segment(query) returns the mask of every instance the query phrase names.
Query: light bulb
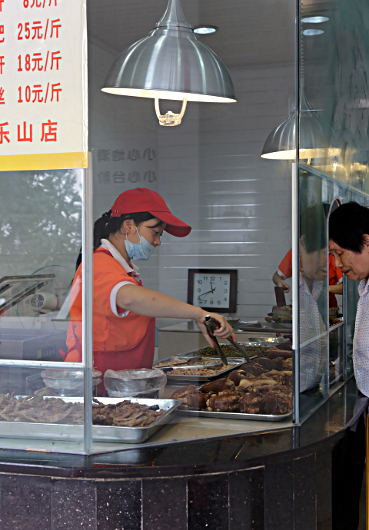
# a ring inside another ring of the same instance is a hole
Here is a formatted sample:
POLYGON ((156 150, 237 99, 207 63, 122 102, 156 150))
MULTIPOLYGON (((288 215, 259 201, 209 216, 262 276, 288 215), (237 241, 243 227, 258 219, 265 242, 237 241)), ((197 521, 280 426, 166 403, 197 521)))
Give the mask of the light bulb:
POLYGON ((180 124, 184 115, 186 109, 187 103, 187 98, 184 96, 182 106, 180 113, 176 114, 170 111, 163 115, 160 112, 159 104, 159 100, 156 96, 155 101, 155 109, 160 125, 165 126, 175 126, 180 124))

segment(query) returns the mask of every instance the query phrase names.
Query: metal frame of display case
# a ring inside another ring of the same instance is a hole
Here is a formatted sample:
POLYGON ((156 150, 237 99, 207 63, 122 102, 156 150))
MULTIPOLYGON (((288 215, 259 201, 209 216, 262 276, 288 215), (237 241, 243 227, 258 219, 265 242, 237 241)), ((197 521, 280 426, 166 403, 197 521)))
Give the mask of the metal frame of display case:
POLYGON ((84 445, 85 453, 90 453, 92 445, 92 399, 86 399, 86 396, 92 396, 92 379, 93 357, 93 223, 93 188, 92 157, 89 152, 88 168, 83 171, 83 200, 82 207, 83 211, 82 234, 82 360, 84 372, 84 445))
MULTIPOLYGON (((84 395, 92 396, 92 342, 93 338, 92 317, 92 265, 93 243, 93 193, 91 164, 88 169, 75 169, 81 172, 82 188, 82 295, 83 302, 82 313, 82 363, 68 362, 60 362, 0 359, 0 367, 30 368, 75 369, 84 371, 84 395)), ((92 442, 92 399, 84 399, 84 413, 85 417, 84 426, 84 453, 87 454, 91 452, 92 442)))

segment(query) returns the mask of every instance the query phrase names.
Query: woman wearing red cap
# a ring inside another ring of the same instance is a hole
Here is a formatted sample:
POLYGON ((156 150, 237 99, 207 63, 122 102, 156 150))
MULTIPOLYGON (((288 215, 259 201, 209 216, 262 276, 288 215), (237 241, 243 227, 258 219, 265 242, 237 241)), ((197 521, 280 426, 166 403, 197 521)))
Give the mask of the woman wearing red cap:
MULTIPOLYGON (((208 313, 199 307, 193 306, 153 290, 143 287, 139 277, 138 269, 130 260, 146 260, 161 243, 160 238, 164 230, 170 234, 179 237, 187 236, 191 232, 191 227, 172 215, 164 200, 157 192, 144 188, 138 188, 124 192, 118 196, 111 210, 96 221, 94 229, 93 286, 94 366, 101 371, 152 367, 155 342, 155 317, 190 319, 195 320, 209 344, 213 345, 204 324, 205 317, 208 313)), ((74 280, 71 293, 70 313, 71 319, 68 330, 67 339, 68 350, 64 361, 78 362, 82 360, 81 334, 82 308, 82 271, 79 265, 74 280)), ((220 338, 226 338, 231 335, 232 329, 223 316, 212 314, 221 326, 213 333, 220 338)))

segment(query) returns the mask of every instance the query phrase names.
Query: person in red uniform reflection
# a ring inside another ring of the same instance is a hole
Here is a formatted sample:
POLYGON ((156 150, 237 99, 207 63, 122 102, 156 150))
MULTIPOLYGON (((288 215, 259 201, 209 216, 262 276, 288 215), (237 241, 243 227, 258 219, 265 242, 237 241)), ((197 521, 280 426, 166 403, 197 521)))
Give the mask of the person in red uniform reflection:
MULTIPOLYGON (((151 368, 153 363, 155 340, 155 317, 189 319, 195 320, 209 344, 214 346, 204 324, 205 317, 208 313, 199 307, 193 306, 156 291, 143 287, 139 275, 138 269, 131 260, 146 260, 161 243, 160 239, 164 230, 175 237, 184 237, 190 233, 191 227, 177 218, 171 213, 164 200, 157 192, 144 188, 136 188, 120 194, 109 212, 96 221, 94 228, 93 285, 93 345, 94 367, 104 373, 108 369, 116 370, 144 368, 151 368)), ((70 307, 70 321, 67 334, 67 353, 61 352, 67 362, 82 362, 82 271, 79 265, 72 285, 70 307)), ((232 329, 223 316, 218 314, 210 314, 219 324, 219 328, 213 333, 219 338, 226 338, 232 334, 232 329)))
MULTIPOLYGON (((342 284, 343 280, 343 276, 341 270, 335 267, 334 258, 329 253, 329 307, 337 307, 338 303, 335 294, 342 294, 343 286, 342 284)), ((285 280, 292 277, 292 249, 290 249, 282 260, 277 270, 273 276, 273 281, 276 286, 283 287, 286 293, 290 292, 290 287, 285 280)))

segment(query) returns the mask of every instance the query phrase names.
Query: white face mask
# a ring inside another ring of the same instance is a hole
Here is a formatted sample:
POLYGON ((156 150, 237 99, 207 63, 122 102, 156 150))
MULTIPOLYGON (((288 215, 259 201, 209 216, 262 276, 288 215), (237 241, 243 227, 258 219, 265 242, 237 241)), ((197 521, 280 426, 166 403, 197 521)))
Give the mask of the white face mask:
POLYGON ((155 247, 148 242, 144 237, 139 234, 137 226, 136 230, 140 238, 140 243, 134 243, 129 241, 126 233, 125 247, 129 258, 135 260, 145 260, 149 259, 155 248, 155 247))

